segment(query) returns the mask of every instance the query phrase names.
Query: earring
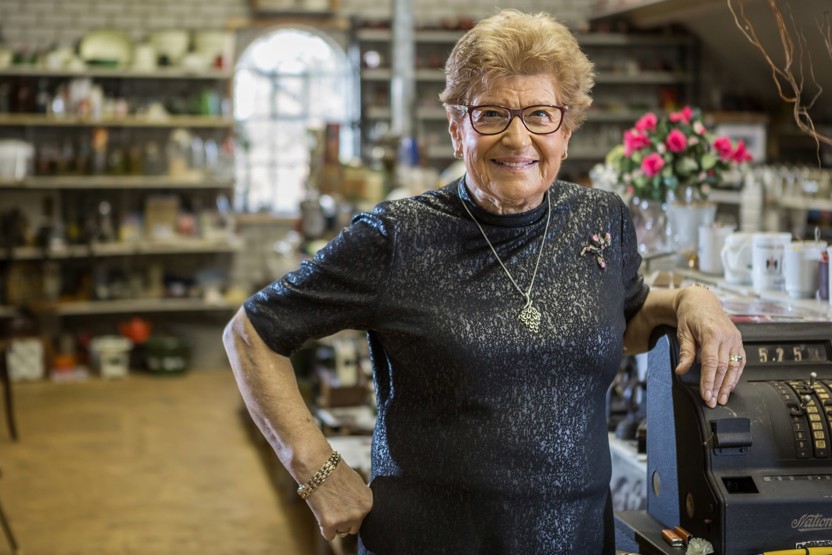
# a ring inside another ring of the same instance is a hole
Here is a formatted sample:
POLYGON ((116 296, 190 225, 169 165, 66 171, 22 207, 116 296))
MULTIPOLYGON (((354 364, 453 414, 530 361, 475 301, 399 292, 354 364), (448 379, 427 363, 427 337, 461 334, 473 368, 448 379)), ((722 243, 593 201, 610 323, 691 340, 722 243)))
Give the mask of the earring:
POLYGON ((455 151, 454 154, 454 158, 458 160, 463 160, 464 157, 462 151, 455 151))

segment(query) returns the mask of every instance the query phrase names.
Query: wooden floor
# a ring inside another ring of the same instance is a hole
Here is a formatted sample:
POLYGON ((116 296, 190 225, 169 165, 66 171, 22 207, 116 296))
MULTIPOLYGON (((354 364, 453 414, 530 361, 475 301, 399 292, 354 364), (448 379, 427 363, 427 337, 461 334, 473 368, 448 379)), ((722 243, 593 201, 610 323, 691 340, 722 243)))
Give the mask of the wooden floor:
MULTIPOLYGON (((29 555, 249 554, 312 555, 315 530, 305 504, 281 500, 273 488, 264 464, 239 415, 240 400, 230 371, 194 371, 179 377, 156 377, 138 374, 116 381, 92 380, 80 383, 19 383, 14 388, 20 442, 10 442, 4 418, 0 417, 0 498, 23 552, 29 555)), ((0 537, 0 554, 10 553, 7 543, 0 537)))

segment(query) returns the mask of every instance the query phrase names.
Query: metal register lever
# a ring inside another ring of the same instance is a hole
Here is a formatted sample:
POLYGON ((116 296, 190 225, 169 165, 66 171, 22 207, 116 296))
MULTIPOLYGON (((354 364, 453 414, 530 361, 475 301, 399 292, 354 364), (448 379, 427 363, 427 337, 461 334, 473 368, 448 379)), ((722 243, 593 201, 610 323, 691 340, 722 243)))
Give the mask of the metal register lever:
POLYGON ((710 421, 713 433, 714 441, 713 446, 719 449, 749 447, 752 445, 751 422, 749 418, 734 417, 736 418, 724 418, 710 421))

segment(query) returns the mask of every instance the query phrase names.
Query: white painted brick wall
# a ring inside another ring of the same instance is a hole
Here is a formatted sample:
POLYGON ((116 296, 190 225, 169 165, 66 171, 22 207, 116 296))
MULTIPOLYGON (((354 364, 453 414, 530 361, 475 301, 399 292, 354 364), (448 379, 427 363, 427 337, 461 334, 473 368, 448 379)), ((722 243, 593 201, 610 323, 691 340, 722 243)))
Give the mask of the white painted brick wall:
MULTIPOLYGON (((0 31, 5 42, 15 46, 25 44, 32 48, 43 48, 56 42, 68 45, 74 44, 89 30, 109 25, 126 32, 135 39, 143 38, 151 30, 178 27, 190 29, 208 28, 215 29, 224 28, 228 20, 250 16, 249 0, 180 0, 173 2, 161 0, 0 0, 0 31)), ((424 24, 461 17, 477 19, 493 14, 498 7, 514 7, 527 11, 550 11, 570 25, 579 25, 586 16, 591 3, 583 0, 513 0, 497 3, 493 0, 414 0, 414 17, 417 23, 424 24)), ((377 0, 341 0, 341 14, 374 19, 389 18, 391 13, 391 0, 381 3, 377 0)))

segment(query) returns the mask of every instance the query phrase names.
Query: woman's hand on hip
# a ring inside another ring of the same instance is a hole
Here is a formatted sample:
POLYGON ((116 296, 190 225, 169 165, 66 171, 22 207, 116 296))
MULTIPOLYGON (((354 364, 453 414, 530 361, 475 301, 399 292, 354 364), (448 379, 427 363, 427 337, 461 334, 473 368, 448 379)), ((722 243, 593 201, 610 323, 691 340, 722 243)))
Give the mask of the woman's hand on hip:
POLYGON ((737 384, 745 366, 745 353, 740 332, 725 313, 718 298, 705 287, 690 286, 680 290, 676 307, 677 317, 677 333, 680 349, 679 363, 676 369, 677 374, 685 374, 695 361, 698 353, 701 370, 700 385, 700 394, 707 405, 712 408, 718 403, 724 405, 737 384))
POLYGON ((322 536, 327 540, 332 540, 336 535, 357 534, 365 517, 373 507, 373 496, 372 491, 365 482, 361 475, 342 461, 320 487, 306 500, 317 520, 322 536))

